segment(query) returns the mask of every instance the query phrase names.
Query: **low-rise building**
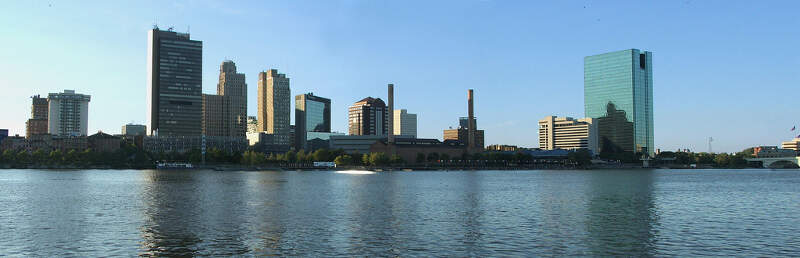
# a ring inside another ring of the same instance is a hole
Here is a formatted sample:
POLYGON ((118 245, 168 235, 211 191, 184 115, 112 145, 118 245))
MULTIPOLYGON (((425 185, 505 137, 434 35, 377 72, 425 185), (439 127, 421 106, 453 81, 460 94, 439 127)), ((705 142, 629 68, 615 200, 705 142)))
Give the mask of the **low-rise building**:
MULTIPOLYGON (((97 152, 114 152, 120 149, 120 145, 122 140, 120 137, 110 135, 102 132, 99 132, 95 134, 87 137, 88 143, 88 147, 97 152)), ((144 130, 141 131, 144 133, 144 130)))
POLYGON ((0 144, 2 144, 3 140, 8 137, 8 129, 0 129, 0 144))
POLYGON ((394 144, 388 144, 386 139, 379 140, 371 145, 369 149, 369 153, 378 152, 382 152, 388 155, 397 155, 407 164, 413 164, 417 163, 417 157, 421 154, 427 157, 430 153, 437 153, 440 157, 445 155, 453 159, 461 159, 462 156, 468 153, 466 145, 461 142, 453 140, 447 140, 443 142, 436 139, 402 138, 396 138, 394 144))
MULTIPOLYGON (((443 131, 443 140, 445 141, 452 140, 459 141, 463 143, 468 145, 469 141, 469 129, 465 128, 460 128, 456 129, 447 129, 443 131)), ((480 149, 484 148, 484 130, 475 130, 475 147, 480 149)))
MULTIPOLYGON (((381 140, 385 140, 388 138, 386 136, 378 135, 332 135, 329 137, 330 143, 330 149, 342 149, 344 152, 352 154, 366 154, 370 153, 370 149, 373 144, 381 140)), ((404 136, 395 136, 395 139, 411 139, 414 137, 404 136)))
POLYGON ((173 152, 180 153, 184 153, 193 150, 201 150, 205 144, 206 150, 213 148, 219 149, 225 152, 231 153, 236 152, 242 152, 246 150, 248 145, 246 138, 238 137, 216 136, 148 136, 143 138, 143 149, 148 152, 153 153, 169 153, 173 152))
POLYGON ((789 149, 782 149, 775 146, 759 146, 753 148, 753 152, 754 157, 759 158, 773 158, 792 157, 797 156, 797 151, 789 149))

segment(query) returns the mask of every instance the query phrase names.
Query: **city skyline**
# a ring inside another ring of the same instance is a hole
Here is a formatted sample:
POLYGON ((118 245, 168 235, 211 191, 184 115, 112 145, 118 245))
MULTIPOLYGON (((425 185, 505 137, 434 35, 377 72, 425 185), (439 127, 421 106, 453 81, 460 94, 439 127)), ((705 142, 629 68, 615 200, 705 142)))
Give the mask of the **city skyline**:
MULTIPOLYGON (((714 151, 730 152, 757 145, 776 145, 795 136, 788 130, 797 122, 791 109, 790 86, 796 85, 797 76, 791 72, 798 62, 796 55, 780 51, 798 43, 798 37, 781 32, 798 24, 779 15, 749 14, 743 18, 767 20, 756 24, 776 26, 762 27, 736 21, 737 14, 717 13, 718 18, 686 32, 680 26, 698 20, 704 9, 723 7, 705 3, 649 3, 647 7, 676 11, 673 15, 657 14, 653 19, 662 22, 650 31, 639 31, 644 35, 626 35, 623 30, 612 30, 608 28, 639 19, 644 13, 615 18, 611 14, 620 5, 583 3, 530 5, 508 14, 517 18, 523 11, 540 10, 526 25, 547 17, 541 10, 568 10, 580 14, 576 34, 588 33, 582 37, 562 36, 550 43, 525 45, 562 27, 552 24, 529 28, 508 25, 496 17, 473 29, 492 29, 502 40, 468 40, 464 16, 484 7, 493 14, 508 10, 508 5, 494 2, 436 3, 422 13, 423 20, 432 22, 433 29, 412 30, 423 26, 409 19, 411 11, 391 3, 352 2, 319 19, 334 21, 332 27, 305 23, 277 29, 290 35, 279 42, 269 42, 268 53, 250 57, 262 51, 227 35, 257 28, 260 23, 244 18, 235 20, 243 26, 228 31, 200 20, 210 16, 230 17, 253 13, 242 3, 221 4, 213 1, 190 6, 180 1, 168 7, 181 11, 174 15, 159 11, 155 15, 143 14, 148 5, 112 7, 103 4, 39 3, 11 3, 17 13, 9 13, 0 19, 12 25, 13 19, 26 20, 58 10, 67 14, 73 8, 97 9, 98 19, 110 19, 109 23, 95 28, 85 28, 92 20, 69 21, 70 15, 56 14, 19 28, 3 28, 10 47, 0 51, 4 61, 0 82, 5 92, 0 109, 21 111, 0 117, 0 128, 10 128, 10 134, 24 134, 31 96, 72 89, 92 96, 89 113, 89 135, 99 130, 112 133, 128 122, 145 123, 145 42, 142 35, 156 21, 163 29, 174 23, 177 32, 186 32, 184 25, 192 25, 192 39, 203 41, 203 93, 213 93, 217 80, 216 66, 223 60, 232 59, 248 77, 248 115, 255 115, 255 80, 257 72, 275 68, 291 76, 295 92, 314 92, 332 99, 332 131, 347 131, 347 105, 367 96, 385 99, 384 84, 395 81, 400 101, 394 105, 420 113, 419 136, 423 138, 440 138, 442 129, 448 128, 457 117, 465 115, 461 96, 464 88, 475 88, 482 96, 475 104, 486 133, 486 144, 508 144, 536 148, 538 139, 524 132, 536 130, 538 119, 547 115, 583 117, 583 57, 631 48, 647 49, 657 55, 654 73, 655 147, 664 150, 684 148, 705 152, 708 136, 714 136, 714 151), (557 44, 592 36, 591 29, 604 28, 612 34, 600 39, 600 44, 589 42, 557 44), (364 19, 377 22, 374 26, 362 25, 342 32, 346 35, 331 35, 333 29, 358 23, 364 19), (87 83, 75 69, 93 67, 93 79, 87 83), (61 84, 54 85, 39 78, 38 73, 47 73, 60 78, 61 84), (417 34, 430 42, 400 40, 395 44, 390 39, 417 34), (465 40, 466 45, 450 51, 437 52, 456 43, 451 40, 465 40), (42 47, 42 54, 31 54, 30 47, 41 47, 42 41, 59 47, 42 47), (437 12, 451 7, 456 15, 437 18, 437 12), (127 7, 137 14, 110 18, 127 7), (379 17, 388 12, 400 18, 396 23, 379 17), (75 36, 59 32, 65 26, 74 26, 75 36), (304 26, 320 29, 312 32, 291 31, 304 26), (764 109, 742 104, 745 99, 753 100, 764 109), (770 45, 778 50, 763 52, 757 45, 770 45), (340 36, 363 36, 362 40, 343 40, 340 36), (537 101, 527 102, 515 97, 528 95, 537 101), (46 67, 40 56, 52 55, 46 67), (320 37, 305 44, 297 43, 316 36, 320 37), (84 46, 98 37, 109 38, 84 46), (442 29, 444 36, 436 36, 434 29, 442 29), (73 53, 52 53, 63 48, 73 53), (562 101, 547 101, 542 94, 562 101), (377 12, 363 19, 359 14, 377 12), (312 62, 308 55, 322 55, 312 62), (89 46, 98 50, 97 55, 92 55, 89 46), (674 25, 665 25, 671 18, 676 20, 674 25), (110 66, 99 66, 100 62, 111 62, 110 66), (78 59, 87 65, 73 65, 78 59), (459 64, 482 61, 479 65, 459 64), (692 124, 692 130, 686 129, 685 124, 692 124)), ((278 1, 276 8, 289 11, 286 17, 266 17, 296 20, 322 10, 301 12, 278 1)), ((792 10, 765 4, 751 8, 765 13, 792 10)))

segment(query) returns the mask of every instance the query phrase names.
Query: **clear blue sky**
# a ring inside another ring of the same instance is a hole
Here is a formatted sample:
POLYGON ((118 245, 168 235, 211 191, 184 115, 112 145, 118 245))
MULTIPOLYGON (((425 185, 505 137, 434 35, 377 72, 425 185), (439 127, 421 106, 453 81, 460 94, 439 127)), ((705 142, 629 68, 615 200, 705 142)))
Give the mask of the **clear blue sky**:
POLYGON ((457 117, 466 115, 466 89, 475 88, 477 125, 486 131, 486 144, 512 144, 537 148, 537 121, 547 115, 583 117, 583 56, 637 47, 654 53, 655 147, 668 150, 686 148, 705 152, 709 135, 714 137, 714 151, 737 151, 753 145, 775 145, 794 136, 788 129, 800 123, 796 107, 800 60, 797 49, 800 44, 800 1, 371 1, 256 1, 250 2, 216 1, 4 1, 0 10, 0 111, 0 128, 9 128, 12 134, 24 134, 24 122, 30 117, 30 96, 71 89, 91 96, 89 130, 118 133, 123 123, 145 123, 146 55, 147 31, 155 22, 162 28, 173 26, 180 32, 190 27, 191 38, 204 41, 203 87, 205 93, 215 93, 219 62, 227 58, 236 62, 240 72, 246 73, 249 93, 248 113, 255 115, 257 72, 274 67, 291 78, 292 95, 308 92, 333 99, 333 130, 346 132, 347 105, 367 96, 386 98, 386 83, 395 83, 396 106, 418 114, 419 137, 442 138, 442 129, 457 125, 457 117))

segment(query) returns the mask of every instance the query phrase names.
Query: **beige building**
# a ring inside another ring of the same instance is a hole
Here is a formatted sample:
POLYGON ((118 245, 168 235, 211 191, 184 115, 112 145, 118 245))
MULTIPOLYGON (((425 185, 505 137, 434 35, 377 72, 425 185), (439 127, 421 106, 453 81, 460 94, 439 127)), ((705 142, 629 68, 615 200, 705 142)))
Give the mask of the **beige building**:
POLYGON ((203 135, 210 136, 221 136, 245 138, 247 127, 247 86, 245 82, 245 75, 237 72, 235 63, 229 60, 225 60, 220 66, 219 81, 217 87, 217 95, 202 94, 202 109, 203 113, 202 130, 203 135))
POLYGON ((291 104, 290 81, 284 74, 280 74, 275 68, 267 71, 259 73, 258 90, 258 114, 257 119, 259 131, 274 135, 274 144, 279 145, 290 145, 290 124, 291 104))
POLYGON ((561 117, 549 116, 539 121, 539 147, 546 150, 565 149, 571 150, 574 149, 587 149, 592 151, 595 155, 599 154, 597 133, 598 131, 595 119, 589 118, 585 118, 576 120, 570 117, 561 117))
MULTIPOLYGON (((469 130, 464 128, 457 129, 449 129, 443 130, 443 141, 452 140, 456 140, 466 145, 469 145, 469 130)), ((475 148, 484 149, 484 130, 475 130, 475 145, 474 143, 475 148)))
POLYGON ((793 140, 789 141, 782 142, 781 147, 783 149, 788 149, 796 151, 800 151, 800 138, 794 138, 793 140))
POLYGON ((259 131, 258 124, 256 116, 248 116, 247 119, 247 133, 255 133, 259 131))
POLYGON ((400 109, 398 110, 394 110, 394 114, 393 121, 394 125, 393 130, 395 135, 411 136, 415 138, 417 137, 417 114, 407 113, 407 109, 400 109))

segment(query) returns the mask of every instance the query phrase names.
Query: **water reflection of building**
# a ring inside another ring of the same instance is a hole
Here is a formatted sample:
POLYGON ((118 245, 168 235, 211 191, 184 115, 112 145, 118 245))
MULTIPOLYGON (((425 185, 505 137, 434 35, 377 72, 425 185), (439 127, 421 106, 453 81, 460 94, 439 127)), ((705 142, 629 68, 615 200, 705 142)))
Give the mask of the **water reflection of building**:
POLYGON ((654 150, 653 121, 653 105, 652 52, 629 49, 620 51, 585 57, 584 61, 585 97, 585 109, 586 117, 599 119, 605 117, 605 121, 598 121, 601 151, 611 151, 642 152, 652 155, 654 150))
POLYGON ((655 240, 654 227, 658 222, 654 194, 654 171, 618 171, 606 173, 590 173, 590 183, 589 200, 586 213, 586 228, 588 232, 587 244, 592 256, 615 256, 623 254, 627 256, 645 257, 655 255, 655 240))

